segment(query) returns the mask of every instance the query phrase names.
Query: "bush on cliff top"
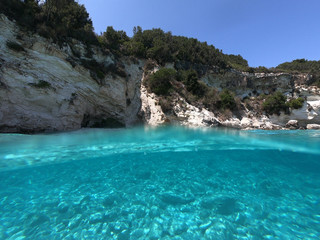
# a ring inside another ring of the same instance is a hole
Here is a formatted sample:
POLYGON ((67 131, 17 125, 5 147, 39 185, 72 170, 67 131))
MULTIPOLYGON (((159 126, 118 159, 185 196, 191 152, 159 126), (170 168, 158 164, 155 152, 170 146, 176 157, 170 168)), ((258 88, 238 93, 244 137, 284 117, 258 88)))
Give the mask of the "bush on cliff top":
POLYGON ((94 44, 98 44, 97 39, 93 31, 92 21, 91 20, 88 13, 83 5, 81 5, 74 0, 48 0, 41 2, 38 0, 27 0, 23 1, 17 0, 0 0, 0 12, 12 19, 15 19, 19 25, 28 29, 29 30, 36 32, 45 37, 50 38, 57 42, 63 42, 67 40, 67 38, 75 38, 85 43, 94 44))
POLYGON ((319 73, 320 71, 320 61, 311 61, 304 59, 297 59, 290 62, 286 62, 281 64, 276 67, 276 70, 280 70, 288 72, 295 72, 295 71, 308 73, 312 72, 316 72, 319 73))

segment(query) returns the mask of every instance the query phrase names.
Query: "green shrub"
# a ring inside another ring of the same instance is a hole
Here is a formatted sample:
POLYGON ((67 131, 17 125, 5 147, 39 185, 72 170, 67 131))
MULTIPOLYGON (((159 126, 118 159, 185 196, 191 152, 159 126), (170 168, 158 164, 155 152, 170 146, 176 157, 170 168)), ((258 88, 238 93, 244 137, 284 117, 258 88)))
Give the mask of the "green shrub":
POLYGON ((211 88, 208 87, 206 92, 205 93, 203 100, 203 102, 204 106, 210 110, 215 110, 217 103, 219 100, 219 96, 218 91, 214 88, 211 87, 211 88))
POLYGON ((7 41, 6 43, 7 47, 11 49, 12 50, 19 52, 25 51, 25 49, 19 44, 15 42, 11 41, 7 41))
POLYGON ((226 89, 224 89, 219 95, 220 100, 218 102, 218 107, 222 109, 227 109, 234 110, 236 107, 236 103, 234 98, 234 94, 230 91, 226 89))
POLYGON ((144 58, 146 55, 146 51, 145 46, 140 42, 128 41, 123 43, 123 49, 126 55, 132 55, 140 58, 144 58))
POLYGON ((188 69, 190 70, 182 70, 178 71, 177 76, 177 80, 183 82, 183 83, 188 91, 197 96, 203 96, 206 91, 206 86, 198 81, 198 75, 196 71, 192 69, 188 69))
POLYGON ((274 114, 280 115, 280 112, 283 111, 287 112, 288 111, 288 107, 286 103, 286 96, 285 96, 280 92, 278 91, 273 94, 268 96, 267 97, 263 103, 263 109, 266 113, 271 115, 274 114))
POLYGON ((173 81, 176 77, 176 72, 174 69, 162 68, 150 76, 147 80, 147 85, 150 89, 153 92, 158 95, 168 95, 169 91, 170 90, 172 86, 171 81, 173 81))
POLYGON ((288 72, 293 72, 293 73, 297 71, 300 72, 310 73, 311 72, 315 73, 319 73, 320 69, 320 61, 311 61, 304 59, 297 59, 290 62, 286 62, 281 64, 276 67, 276 71, 277 70, 288 72))
POLYGON ((267 68, 263 66, 258 66, 260 67, 255 68, 255 72, 262 73, 270 73, 271 71, 267 68))
POLYGON ((89 60, 81 59, 81 65, 86 68, 90 71, 90 76, 94 79, 100 84, 101 84, 101 80, 105 77, 107 71, 103 65, 99 63, 95 60, 89 60))
POLYGON ((156 65, 156 63, 150 59, 148 59, 145 64, 144 69, 144 71, 148 71, 153 70, 156 65))
POLYGON ((304 101, 304 99, 300 97, 296 99, 291 99, 288 103, 287 101, 287 106, 293 109, 297 109, 302 108, 304 101))

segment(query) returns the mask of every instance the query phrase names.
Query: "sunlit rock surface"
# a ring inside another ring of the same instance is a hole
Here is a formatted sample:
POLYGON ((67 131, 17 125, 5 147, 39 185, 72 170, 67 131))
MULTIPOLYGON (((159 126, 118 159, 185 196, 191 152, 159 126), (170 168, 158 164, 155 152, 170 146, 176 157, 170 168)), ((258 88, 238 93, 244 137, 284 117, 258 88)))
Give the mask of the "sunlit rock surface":
MULTIPOLYGON (((96 47, 92 47, 92 53, 90 57, 85 46, 76 40, 58 46, 50 41, 32 33, 23 31, 14 23, 1 14, 0 21, 0 132, 21 132, 25 133, 73 130, 83 127, 123 127, 141 123, 151 125, 172 124, 202 127, 222 126, 243 129, 274 129, 293 128, 285 125, 291 120, 297 120, 299 128, 306 128, 308 124, 320 124, 320 88, 305 85, 310 79, 309 74, 265 73, 253 74, 230 70, 223 74, 208 70, 201 79, 205 83, 220 90, 227 88, 235 92, 240 99, 247 98, 279 91, 289 96, 297 97, 302 95, 306 100, 301 109, 293 110, 289 116, 285 114, 268 116, 250 111, 245 108, 236 116, 223 117, 219 114, 211 112, 207 108, 190 105, 187 100, 177 94, 173 98, 173 116, 166 115, 161 108, 158 96, 148 91, 144 84, 146 74, 144 70, 145 60, 126 58, 117 59, 110 53, 105 53, 96 47), (108 72, 104 77, 97 79, 93 73, 79 63, 74 63, 74 52, 78 53, 78 60, 95 61, 105 67, 120 64, 124 70, 124 75, 108 72), (20 45, 25 50, 17 51, 8 47, 7 42, 12 42, 20 45)), ((174 67, 169 62, 165 67, 174 67)))

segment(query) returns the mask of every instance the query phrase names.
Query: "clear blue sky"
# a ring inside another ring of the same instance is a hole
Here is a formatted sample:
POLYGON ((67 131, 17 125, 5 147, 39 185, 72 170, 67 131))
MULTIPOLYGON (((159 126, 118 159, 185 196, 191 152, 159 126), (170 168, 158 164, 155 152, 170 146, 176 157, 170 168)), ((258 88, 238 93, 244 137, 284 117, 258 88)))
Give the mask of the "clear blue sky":
POLYGON ((239 54, 248 60, 250 66, 261 66, 272 67, 286 61, 291 61, 298 58, 305 58, 309 60, 320 60, 320 0, 160 0, 156 1, 152 0, 79 0, 80 3, 85 5, 93 21, 94 28, 97 33, 104 32, 108 26, 112 26, 117 30, 124 30, 131 37, 133 27, 139 25, 144 29, 161 28, 165 31, 170 31, 175 35, 179 35, 196 38, 209 43, 229 54, 239 54))

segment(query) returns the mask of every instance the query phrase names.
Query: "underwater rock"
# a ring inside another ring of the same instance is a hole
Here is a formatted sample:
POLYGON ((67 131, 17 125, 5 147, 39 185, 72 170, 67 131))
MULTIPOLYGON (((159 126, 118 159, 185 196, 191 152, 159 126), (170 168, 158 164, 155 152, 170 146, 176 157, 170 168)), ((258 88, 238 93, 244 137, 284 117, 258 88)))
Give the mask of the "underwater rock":
POLYGON ((188 229, 188 225, 186 223, 178 221, 176 221, 172 223, 169 229, 169 234, 172 236, 179 235, 187 231, 188 229))
POLYGON ((199 229, 204 230, 205 230, 211 226, 212 222, 210 221, 203 223, 199 226, 199 229))
POLYGON ((205 219, 209 218, 212 213, 212 209, 207 209, 207 210, 205 209, 201 209, 200 213, 199 211, 199 216, 201 219, 205 219))
POLYGON ((131 235, 131 239, 138 239, 142 237, 143 235, 144 237, 144 230, 139 228, 131 232, 130 237, 131 235))
POLYGON ((50 218, 46 215, 45 214, 41 214, 37 216, 34 216, 34 217, 30 224, 30 227, 35 227, 46 222, 50 222, 50 218))
POLYGON ((118 240, 126 240, 130 239, 130 231, 128 230, 124 230, 118 234, 117 239, 118 240))
POLYGON ((237 224, 244 225, 246 221, 246 217, 247 218, 245 214, 239 213, 241 214, 238 213, 236 218, 235 221, 237 224))
POLYGON ((78 227, 82 219, 82 215, 81 214, 77 214, 75 217, 70 220, 68 224, 68 228, 71 230, 78 227))
POLYGON ((158 207, 154 206, 152 206, 149 212, 149 214, 150 218, 154 218, 159 216, 160 215, 160 211, 159 211, 158 207))
POLYGON ((67 212, 69 208, 69 207, 66 203, 62 202, 60 204, 59 202, 58 208, 58 212, 62 214, 67 212))
POLYGON ((136 178, 144 180, 146 180, 150 179, 152 174, 151 171, 141 171, 139 172, 138 172, 135 174, 136 178))
POLYGON ((104 207, 110 207, 114 205, 117 199, 118 198, 114 195, 109 195, 111 196, 106 196, 108 197, 104 198, 103 203, 102 203, 104 207))
POLYGON ((148 234, 149 235, 149 239, 154 240, 160 239, 162 235, 162 229, 161 225, 155 222, 154 223, 153 222, 150 230, 148 234))
POLYGON ((105 223, 106 222, 113 221, 117 219, 118 217, 118 213, 115 211, 111 211, 105 214, 103 219, 105 223))
POLYGON ((206 198, 202 200, 200 204, 201 207, 205 209, 212 209, 216 206, 216 202, 214 198, 206 198))
POLYGON ((262 191, 263 192, 268 195, 275 197, 279 197, 283 195, 282 194, 281 190, 276 184, 271 181, 267 180, 265 180, 260 183, 260 187, 262 191))
POLYGON ((184 197, 184 196, 177 195, 173 193, 169 192, 165 192, 167 193, 162 193, 160 196, 160 198, 163 202, 168 204, 173 205, 187 204, 192 202, 196 200, 195 199, 193 196, 184 197))
POLYGON ((218 202, 217 213, 223 215, 229 215, 233 214, 236 210, 236 199, 227 197, 228 198, 222 198, 218 199, 218 202))
POLYGON ((122 222, 113 222, 109 224, 109 226, 110 230, 118 234, 128 229, 128 225, 126 223, 122 222))
POLYGON ((146 212, 144 208, 145 207, 138 207, 136 210, 135 215, 137 219, 140 219, 145 217, 146 216, 146 212))
POLYGON ((201 207, 205 209, 216 209, 216 211, 218 214, 225 215, 230 215, 234 213, 236 209, 236 200, 233 198, 227 197, 224 197, 220 198, 207 198, 202 200, 200 204, 201 207))
POLYGON ((89 223, 91 224, 95 224, 101 222, 103 222, 104 216, 102 213, 98 212, 99 213, 91 214, 90 216, 89 223))
POLYGON ((90 196, 86 195, 88 196, 86 196, 81 199, 79 204, 81 205, 85 203, 88 203, 90 200, 91 199, 90 196))

